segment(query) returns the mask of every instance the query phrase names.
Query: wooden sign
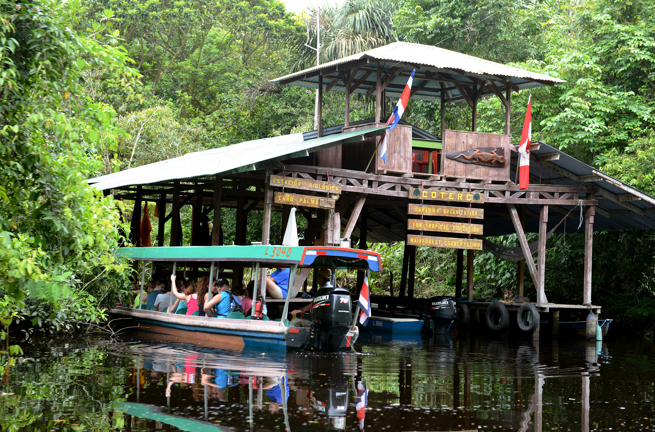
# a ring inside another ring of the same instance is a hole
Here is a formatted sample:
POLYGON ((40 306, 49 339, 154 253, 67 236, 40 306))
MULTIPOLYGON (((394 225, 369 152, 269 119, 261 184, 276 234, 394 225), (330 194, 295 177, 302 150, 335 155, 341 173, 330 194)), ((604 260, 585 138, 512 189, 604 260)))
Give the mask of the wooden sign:
POLYGON ((414 188, 410 188, 409 193, 409 198, 412 199, 435 200, 451 202, 476 203, 481 204, 484 202, 484 198, 480 193, 474 192, 458 192, 448 191, 430 190, 414 188))
POLYGON ((327 209, 335 209, 335 201, 334 199, 315 196, 303 195, 288 193, 284 193, 276 192, 274 196, 274 202, 277 204, 281 204, 327 209))
POLYGON ((479 224, 471 224, 439 221, 415 220, 410 219, 408 222, 408 230, 419 231, 447 232, 452 233, 470 234, 483 235, 483 225, 479 224))
POLYGON ((281 176, 276 176, 272 175, 270 178, 270 185, 278 187, 288 187, 288 188, 305 190, 317 192, 324 192, 334 194, 341 194, 341 184, 301 178, 296 178, 281 176))
POLYGON ((484 219, 484 210, 479 208, 458 207, 433 205, 409 204, 408 209, 408 214, 412 215, 435 216, 440 216, 464 218, 479 219, 484 219))
POLYGON ((423 246, 444 248, 457 249, 467 249, 482 250, 482 240, 476 239, 453 238, 411 235, 407 235, 407 245, 416 246, 423 246))

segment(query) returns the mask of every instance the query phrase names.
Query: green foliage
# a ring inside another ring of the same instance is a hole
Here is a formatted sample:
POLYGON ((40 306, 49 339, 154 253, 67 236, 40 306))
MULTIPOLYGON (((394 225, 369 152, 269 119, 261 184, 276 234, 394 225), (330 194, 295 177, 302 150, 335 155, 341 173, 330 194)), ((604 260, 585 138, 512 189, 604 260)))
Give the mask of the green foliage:
POLYGON ((648 194, 655 197, 655 133, 651 130, 648 135, 635 141, 627 146, 624 152, 614 148, 596 157, 595 163, 602 171, 648 194))
MULTIPOLYGON (((11 309, 20 311, 29 302, 42 302, 56 307, 82 291, 94 289, 102 299, 121 288, 120 277, 127 267, 112 254, 118 242, 117 219, 114 203, 86 184, 87 178, 99 169, 96 147, 102 133, 108 142, 116 142, 120 133, 113 124, 113 112, 105 105, 91 101, 84 93, 79 79, 87 68, 103 69, 105 75, 129 80, 135 73, 126 66, 127 58, 123 49, 100 44, 96 40, 80 36, 66 26, 78 2, 62 4, 47 0, 19 4, 10 0, 1 0, 0 5, 0 49, 3 65, 0 93, 3 98, 0 110, 0 154, 4 162, 0 168, 0 183, 2 187, 0 214, 0 292, 10 301, 2 317, 3 322, 13 317, 11 309)), ((86 305, 86 317, 95 317, 94 304, 86 305)))

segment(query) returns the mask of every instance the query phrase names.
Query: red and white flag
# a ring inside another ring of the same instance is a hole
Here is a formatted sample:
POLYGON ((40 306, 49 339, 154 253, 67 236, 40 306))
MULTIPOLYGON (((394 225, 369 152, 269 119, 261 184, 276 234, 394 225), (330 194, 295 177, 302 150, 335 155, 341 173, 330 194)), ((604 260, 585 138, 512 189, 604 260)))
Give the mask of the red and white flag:
POLYGON ((382 159, 386 164, 387 154, 387 139, 389 134, 389 130, 395 128, 402 116, 408 104, 408 102, 411 96, 411 89, 415 72, 415 70, 413 70, 399 99, 395 107, 386 124, 387 128, 388 128, 380 146, 380 154, 382 159))
POLYGON ((368 401, 368 390, 366 384, 362 381, 358 381, 357 386, 357 394, 355 398, 357 399, 356 406, 357 417, 359 421, 360 430, 364 430, 364 423, 368 401))
POLYGON ((368 282, 368 273, 364 278, 364 280, 360 292, 358 303, 360 308, 360 315, 359 320, 360 324, 366 326, 368 322, 368 319, 371 315, 370 298, 368 282))
POLYGON ((529 187, 529 172, 530 156, 529 158, 531 139, 531 94, 528 101, 528 102, 519 149, 519 190, 527 190, 529 187))

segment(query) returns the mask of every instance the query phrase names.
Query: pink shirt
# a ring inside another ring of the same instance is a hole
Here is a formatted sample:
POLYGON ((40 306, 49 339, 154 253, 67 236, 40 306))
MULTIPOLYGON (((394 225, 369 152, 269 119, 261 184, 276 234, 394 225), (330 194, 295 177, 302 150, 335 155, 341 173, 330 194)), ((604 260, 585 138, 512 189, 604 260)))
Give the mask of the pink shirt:
POLYGON ((187 310, 186 315, 192 315, 194 312, 199 310, 197 298, 197 294, 193 293, 190 297, 188 302, 187 303, 187 310))

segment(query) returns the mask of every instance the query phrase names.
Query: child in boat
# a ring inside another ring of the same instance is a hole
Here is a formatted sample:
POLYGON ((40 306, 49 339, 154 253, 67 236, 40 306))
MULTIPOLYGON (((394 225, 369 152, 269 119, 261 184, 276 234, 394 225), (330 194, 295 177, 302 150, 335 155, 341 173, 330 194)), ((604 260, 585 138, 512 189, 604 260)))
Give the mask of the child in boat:
POLYGON ((137 294, 134 300, 134 308, 139 308, 141 303, 141 305, 146 305, 148 294, 153 291, 153 286, 152 282, 148 282, 145 286, 144 289, 143 294, 140 294, 141 290, 140 289, 136 290, 136 294, 137 294), (141 295, 141 300, 140 298, 141 295))
POLYGON ((165 289, 166 281, 162 278, 158 278, 154 284, 154 288, 148 295, 147 299, 146 306, 148 310, 154 310, 155 302, 158 296, 163 293, 164 287, 165 289))
MULTIPOLYGON (((188 289, 184 293, 180 293, 177 288, 176 283, 176 276, 171 274, 171 280, 172 292, 175 297, 186 302, 187 308, 186 315, 193 315, 193 311, 194 312, 199 310, 198 298, 199 298, 198 294, 188 289)), ((209 278, 204 277, 197 283, 200 284, 204 280, 209 278)))
POLYGON ((289 279, 290 273, 290 268, 285 268, 281 269, 277 268, 270 276, 267 276, 266 283, 266 289, 267 295, 275 299, 286 299, 288 288, 289 279))
POLYGON ((155 311, 161 311, 168 312, 168 308, 170 307, 172 302, 171 297, 170 291, 165 285, 162 289, 162 294, 158 295, 155 301, 154 308, 155 311))

